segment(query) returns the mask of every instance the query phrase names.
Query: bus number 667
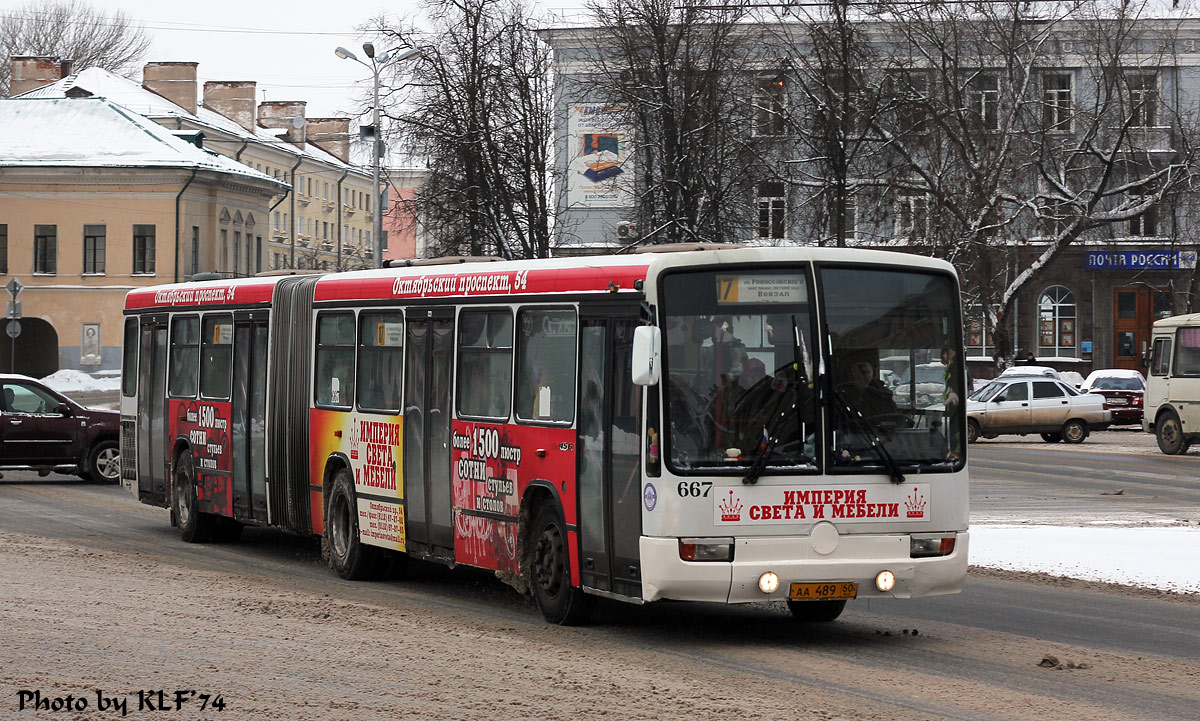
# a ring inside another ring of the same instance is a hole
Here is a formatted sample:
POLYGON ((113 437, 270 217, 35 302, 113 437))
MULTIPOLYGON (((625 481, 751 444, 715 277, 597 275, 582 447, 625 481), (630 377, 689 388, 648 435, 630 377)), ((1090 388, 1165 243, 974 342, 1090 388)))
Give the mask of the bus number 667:
POLYGON ((694 481, 690 482, 684 481, 680 481, 677 487, 679 497, 701 497, 708 498, 714 482, 708 481, 694 481))

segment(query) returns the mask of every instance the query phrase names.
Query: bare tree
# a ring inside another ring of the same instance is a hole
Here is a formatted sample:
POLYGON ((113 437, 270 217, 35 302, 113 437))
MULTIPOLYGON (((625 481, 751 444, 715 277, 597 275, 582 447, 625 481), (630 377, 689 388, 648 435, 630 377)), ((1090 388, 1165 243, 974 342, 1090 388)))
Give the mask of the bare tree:
POLYGON ((1014 349, 1007 331, 1016 296, 1075 241, 1113 239, 1144 227, 1182 194, 1193 193, 1197 179, 1196 126, 1188 105, 1196 99, 1164 93, 1179 78, 1159 76, 1177 64, 1170 56, 1177 22, 1141 16, 1146 3, 1075 3, 884 4, 878 17, 890 56, 880 61, 907 77, 905 101, 872 123, 888 154, 888 190, 876 199, 891 208, 894 223, 878 232, 954 262, 963 278, 965 300, 983 315, 1000 357, 1011 358, 1014 349))
POLYGON ((747 82, 758 83, 756 51, 761 47, 743 22, 749 17, 745 3, 714 0, 600 0, 587 6, 598 27, 596 46, 582 49, 588 68, 564 81, 569 95, 606 105, 633 134, 617 142, 632 142, 633 180, 622 189, 633 198, 633 212, 641 242, 721 241, 746 240, 755 223, 751 199, 756 181, 782 175, 775 142, 755 137, 755 122, 772 127, 780 122, 770 77, 763 77, 764 93, 748 89, 747 82))
POLYGON ((387 93, 388 116, 398 122, 401 142, 413 156, 425 158, 429 173, 412 204, 432 254, 492 254, 504 257, 548 257, 551 248, 552 204, 550 165, 552 134, 552 104, 549 48, 537 38, 529 9, 518 0, 432 0, 423 6, 433 28, 430 33, 418 33, 411 29, 380 26, 376 31, 405 45, 422 48, 422 56, 409 68, 411 79, 395 77, 387 93))
MULTIPOLYGON (((73 60, 76 71, 92 67, 100 67, 121 74, 131 71, 145 55, 151 41, 143 27, 134 23, 125 13, 119 11, 105 12, 79 0, 60 0, 56 2, 30 2, 18 8, 0 14, 0 57, 6 58, 19 55, 50 56, 73 60)), ((0 74, 0 96, 8 97, 10 77, 6 71, 0 74)))

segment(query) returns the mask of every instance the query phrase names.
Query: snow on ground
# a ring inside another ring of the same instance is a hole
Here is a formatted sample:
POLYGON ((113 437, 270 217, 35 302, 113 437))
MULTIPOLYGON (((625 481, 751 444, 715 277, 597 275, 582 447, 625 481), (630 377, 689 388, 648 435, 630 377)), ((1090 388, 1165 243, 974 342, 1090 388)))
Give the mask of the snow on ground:
POLYGON ((89 373, 77 370, 63 369, 41 379, 44 384, 53 389, 63 393, 74 391, 99 391, 116 390, 120 388, 120 377, 113 377, 95 378, 89 373))
POLYGON ((1020 525, 973 525, 970 530, 971 538, 969 556, 971 565, 1018 571, 1039 572, 1079 579, 1181 592, 1200 593, 1200 527, 1188 526, 1151 527, 1087 527, 1020 525))

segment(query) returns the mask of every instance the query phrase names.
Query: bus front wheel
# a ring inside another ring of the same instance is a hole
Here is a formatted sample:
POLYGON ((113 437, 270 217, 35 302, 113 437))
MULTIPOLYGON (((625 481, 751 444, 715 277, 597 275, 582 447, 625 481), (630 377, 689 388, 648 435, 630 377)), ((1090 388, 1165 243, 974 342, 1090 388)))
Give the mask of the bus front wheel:
POLYGON ((174 490, 175 514, 182 540, 189 543, 200 543, 208 541, 211 537, 213 526, 212 517, 199 511, 194 461, 190 452, 186 450, 178 455, 174 467, 174 490))
POLYGON ((559 625, 578 625, 586 622, 594 605, 594 598, 571 584, 569 560, 565 525, 553 503, 545 503, 538 513, 534 524, 531 578, 531 584, 538 607, 546 621, 559 625))
POLYGON ((379 550, 361 543, 358 524, 358 514, 351 474, 348 469, 342 468, 334 475, 327 505, 325 524, 325 538, 330 565, 337 575, 346 580, 365 580, 374 576, 375 569, 379 567, 378 558, 379 550))
POLYGON ((798 621, 808 623, 823 623, 835 621, 841 614, 846 606, 846 601, 789 601, 787 603, 789 610, 798 621))
POLYGON ((1183 432, 1180 419, 1174 411, 1167 411, 1156 423, 1156 436, 1159 448, 1164 454, 1173 455, 1186 453, 1190 445, 1183 432))

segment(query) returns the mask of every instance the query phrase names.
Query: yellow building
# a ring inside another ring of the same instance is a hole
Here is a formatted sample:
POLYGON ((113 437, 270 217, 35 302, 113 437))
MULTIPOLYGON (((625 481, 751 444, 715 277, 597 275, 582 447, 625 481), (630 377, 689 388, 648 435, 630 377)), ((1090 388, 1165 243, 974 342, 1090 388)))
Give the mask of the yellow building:
POLYGON ((0 285, 16 280, 24 287, 18 298, 21 303, 21 332, 14 345, 5 334, 0 341, 0 367, 40 377, 61 368, 119 368, 124 294, 132 288, 183 279, 189 266, 196 263, 211 266, 218 250, 212 242, 226 226, 257 236, 255 228, 268 226, 267 212, 273 200, 286 196, 288 186, 270 176, 199 147, 196 131, 172 131, 101 97, 53 99, 0 99, 0 230, 0 285))

